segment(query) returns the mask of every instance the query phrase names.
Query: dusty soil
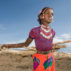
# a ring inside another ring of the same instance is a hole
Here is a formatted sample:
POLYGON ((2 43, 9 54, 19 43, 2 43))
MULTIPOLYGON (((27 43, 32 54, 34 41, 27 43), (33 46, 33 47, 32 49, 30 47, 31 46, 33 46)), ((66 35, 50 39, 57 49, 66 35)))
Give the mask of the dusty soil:
MULTIPOLYGON (((6 53, 7 54, 4 53, 2 54, 0 54, 0 71, 32 71, 33 66, 33 62, 32 57, 31 55, 27 56, 24 57, 20 55, 12 54, 8 53, 10 54, 6 53)), ((55 59, 55 65, 56 71, 71 71, 71 58, 65 57, 63 58, 59 58, 55 59)))

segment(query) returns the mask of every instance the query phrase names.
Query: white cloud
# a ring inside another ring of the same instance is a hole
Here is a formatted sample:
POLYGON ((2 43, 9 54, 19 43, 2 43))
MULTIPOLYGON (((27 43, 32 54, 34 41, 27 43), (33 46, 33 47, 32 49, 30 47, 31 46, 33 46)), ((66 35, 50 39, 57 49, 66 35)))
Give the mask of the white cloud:
MULTIPOLYGON (((68 40, 71 40, 71 35, 69 34, 63 34, 59 36, 54 38, 53 43, 60 42, 68 40)), ((71 46, 71 42, 67 43, 65 43, 66 45, 70 47, 71 46)))
POLYGON ((71 35, 69 34, 62 34, 61 37, 65 39, 71 39, 71 35))
POLYGON ((60 42, 62 42, 64 40, 57 37, 56 36, 53 40, 53 43, 60 42))
POLYGON ((57 42, 61 42, 66 40, 70 40, 71 39, 71 35, 69 34, 63 34, 59 36, 54 38, 53 42, 56 43, 57 42))

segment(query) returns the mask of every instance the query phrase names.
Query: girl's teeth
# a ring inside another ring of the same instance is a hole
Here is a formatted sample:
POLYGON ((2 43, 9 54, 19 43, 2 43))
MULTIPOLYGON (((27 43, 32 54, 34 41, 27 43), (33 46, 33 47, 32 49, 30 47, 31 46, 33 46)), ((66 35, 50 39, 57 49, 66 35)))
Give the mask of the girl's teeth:
POLYGON ((53 19, 53 15, 52 17, 47 18, 49 19, 53 19))
POLYGON ((47 19, 51 19, 53 18, 49 18, 47 19))

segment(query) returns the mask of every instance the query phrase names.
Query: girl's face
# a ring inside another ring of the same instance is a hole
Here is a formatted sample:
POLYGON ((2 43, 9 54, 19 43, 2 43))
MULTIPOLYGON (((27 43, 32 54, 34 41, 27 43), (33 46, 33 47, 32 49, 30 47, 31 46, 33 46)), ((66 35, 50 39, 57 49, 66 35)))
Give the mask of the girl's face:
POLYGON ((53 20, 53 10, 51 9, 47 9, 44 14, 43 17, 44 15, 44 22, 51 23, 53 20))

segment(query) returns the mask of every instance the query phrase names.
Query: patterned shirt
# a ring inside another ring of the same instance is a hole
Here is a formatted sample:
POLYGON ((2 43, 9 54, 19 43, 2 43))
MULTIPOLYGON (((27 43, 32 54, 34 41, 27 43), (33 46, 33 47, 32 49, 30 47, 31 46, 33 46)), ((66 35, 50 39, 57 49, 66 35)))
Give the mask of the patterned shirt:
POLYGON ((47 36, 45 39, 44 37, 43 34, 41 34, 42 32, 41 30, 43 30, 44 33, 44 30, 43 29, 41 29, 41 26, 33 28, 30 32, 29 35, 32 38, 35 40, 35 45, 36 45, 36 48, 38 51, 48 51, 52 49, 52 46, 53 46, 53 38, 55 36, 55 31, 53 29, 51 29, 51 32, 48 33, 45 33, 47 36), (50 36, 48 40, 48 36, 50 36), (51 34, 50 33, 51 33, 51 34), (48 34, 48 35, 47 35, 48 34), (50 35, 49 34, 50 34, 50 35), (51 36, 52 35, 52 36, 51 36))

